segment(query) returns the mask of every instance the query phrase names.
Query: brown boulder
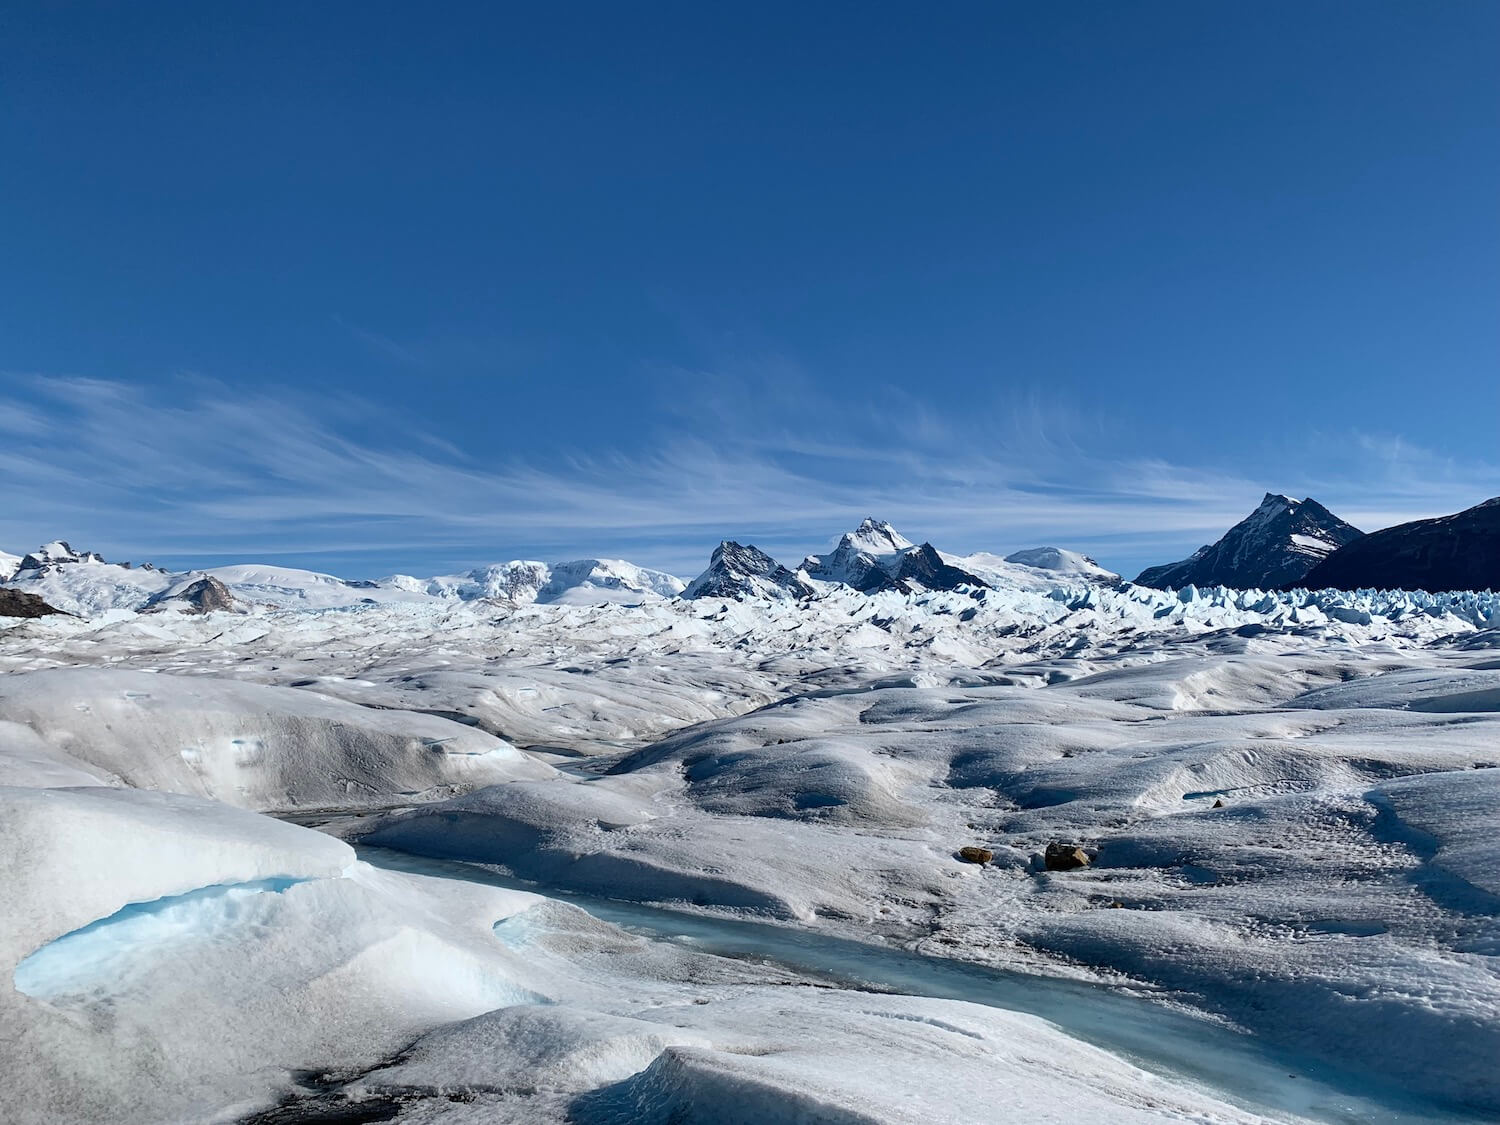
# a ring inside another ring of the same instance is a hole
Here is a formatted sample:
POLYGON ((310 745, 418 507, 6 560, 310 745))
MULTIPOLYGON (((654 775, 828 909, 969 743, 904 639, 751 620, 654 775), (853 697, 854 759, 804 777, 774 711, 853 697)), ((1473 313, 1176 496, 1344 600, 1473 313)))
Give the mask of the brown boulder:
POLYGON ((991 850, 975 846, 966 846, 959 849, 958 856, 963 861, 987 866, 993 859, 993 854, 991 850))
POLYGON ((1053 842, 1046 847, 1044 854, 1045 865, 1048 870, 1057 871, 1072 870, 1086 866, 1091 862, 1088 856, 1079 845, 1053 842))

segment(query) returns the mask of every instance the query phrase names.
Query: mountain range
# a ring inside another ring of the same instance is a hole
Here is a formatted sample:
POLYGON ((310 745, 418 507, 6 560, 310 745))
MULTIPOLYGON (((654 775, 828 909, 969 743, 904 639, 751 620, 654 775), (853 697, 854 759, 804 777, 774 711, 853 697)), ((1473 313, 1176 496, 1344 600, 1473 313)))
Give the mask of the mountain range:
MULTIPOLYGON (((58 540, 23 556, 0 552, 0 616, 37 616, 52 610, 90 618, 117 612, 182 613, 242 611, 252 607, 329 609, 373 603, 492 600, 508 604, 633 605, 663 597, 800 600, 840 587, 865 593, 1013 589, 1044 593, 1064 586, 1124 586, 1123 579, 1083 554, 1054 547, 1033 548, 1002 557, 982 552, 964 556, 942 553, 931 542, 914 543, 885 521, 866 518, 825 553, 809 555, 793 570, 753 545, 726 540, 716 547, 705 570, 691 581, 621 560, 594 558, 553 563, 517 559, 456 574, 421 578, 399 574, 376 580, 349 580, 309 570, 244 563, 176 574, 147 564, 114 563, 58 540)), ((1135 584, 1163 589, 1194 587, 1276 590, 1297 588, 1447 590, 1500 589, 1500 497, 1451 516, 1415 521, 1366 535, 1316 501, 1269 493, 1251 514, 1187 559, 1143 570, 1135 584)))
POLYGON ((1258 508, 1219 539, 1178 562, 1149 568, 1136 577, 1136 584, 1163 589, 1218 586, 1240 589, 1381 589, 1437 592, 1500 589, 1500 496, 1454 515, 1409 522, 1366 535, 1316 501, 1267 493, 1258 508))
POLYGON ((96 552, 75 550, 67 541, 54 541, 24 556, 0 555, 0 586, 38 598, 37 604, 85 618, 121 612, 194 613, 243 610, 250 607, 331 609, 373 603, 492 600, 510 604, 630 605, 661 598, 807 598, 834 587, 849 587, 865 593, 973 589, 995 586, 1044 591, 1068 584, 1117 584, 1121 579, 1082 554, 1051 547, 1019 552, 1003 559, 993 555, 951 556, 926 543, 913 544, 888 523, 870 518, 842 537, 828 554, 810 556, 794 571, 756 547, 726 540, 715 549, 706 570, 689 584, 674 575, 615 559, 580 559, 551 564, 518 559, 460 573, 422 578, 399 574, 376 580, 350 580, 313 571, 259 564, 239 564, 178 573, 151 566, 108 562, 96 552))

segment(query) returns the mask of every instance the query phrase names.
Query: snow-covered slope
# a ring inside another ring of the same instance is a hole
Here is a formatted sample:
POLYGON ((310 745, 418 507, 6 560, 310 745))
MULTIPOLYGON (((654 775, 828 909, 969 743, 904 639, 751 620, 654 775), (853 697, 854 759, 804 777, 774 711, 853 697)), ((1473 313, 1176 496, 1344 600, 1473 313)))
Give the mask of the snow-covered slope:
POLYGON ((221 584, 235 601, 247 607, 323 609, 414 598, 408 591, 346 580, 330 575, 301 569, 257 564, 238 564, 182 573, 161 570, 149 564, 136 566, 106 562, 95 552, 77 552, 63 542, 56 542, 25 556, 6 585, 37 595, 62 611, 86 617, 147 609, 174 598, 207 577, 221 584))
POLYGON ((963 556, 944 556, 948 561, 983 580, 985 584, 998 589, 1011 588, 1042 592, 1061 586, 1096 584, 1110 586, 1120 584, 1120 576, 1104 568, 1092 559, 1080 553, 1053 547, 1020 550, 1004 557, 984 552, 963 556))
POLYGON ((634 605, 651 598, 677 596, 684 588, 684 582, 675 576, 616 559, 582 559, 552 565, 523 559, 484 567, 461 574, 422 579, 399 574, 383 580, 379 585, 438 598, 462 600, 494 599, 517 603, 595 605, 613 603, 634 605))
POLYGON ((8 580, 19 567, 23 557, 11 554, 0 550, 0 582, 8 580))
POLYGON ((1111 583, 1120 581, 1120 575, 1108 570, 1088 556, 1077 552, 1055 547, 1041 547, 1017 551, 1005 557, 1005 562, 1072 577, 1081 577, 1091 581, 1111 583))
POLYGON ((640 567, 619 559, 587 559, 552 565, 547 583, 538 592, 536 601, 546 604, 593 605, 611 603, 631 605, 652 597, 672 597, 681 593, 686 586, 680 578, 663 572, 640 567))
POLYGON ((1267 493, 1258 508, 1214 543, 1201 548, 1186 560, 1146 569, 1134 580, 1139 584, 1163 589, 1218 585, 1247 589, 1277 589, 1299 584, 1313 567, 1343 546, 1360 538, 1362 533, 1310 498, 1298 501, 1286 496, 1267 493))
POLYGON ((490 565, 459 574, 422 578, 400 574, 381 579, 378 585, 437 598, 467 601, 486 599, 507 601, 522 604, 532 602, 549 579, 551 570, 544 563, 527 560, 516 560, 507 563, 490 565))
POLYGON ((333 575, 303 569, 260 564, 238 564, 211 568, 184 576, 208 575, 220 581, 236 599, 250 605, 284 609, 326 609, 413 599, 408 591, 383 587, 375 582, 343 579, 333 575))

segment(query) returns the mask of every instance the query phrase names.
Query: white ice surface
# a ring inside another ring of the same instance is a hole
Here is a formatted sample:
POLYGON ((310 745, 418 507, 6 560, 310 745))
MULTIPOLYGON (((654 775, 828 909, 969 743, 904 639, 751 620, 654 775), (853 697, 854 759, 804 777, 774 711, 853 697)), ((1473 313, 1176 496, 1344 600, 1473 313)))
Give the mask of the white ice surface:
POLYGON ((782 970, 667 951, 525 897, 362 867, 337 840, 231 808, 410 808, 335 826, 420 853, 485 860, 541 884, 888 943, 920 954, 1124 985, 1208 1011, 1273 1047, 1481 1115, 1500 1112, 1496 839, 1500 839, 1500 596, 1119 589, 1065 581, 1046 587, 918 596, 831 590, 808 604, 645 599, 641 605, 500 604, 402 592, 403 601, 189 616, 38 620, 0 627, 0 881, 9 991, 0 990, 0 1067, 17 1121, 203 1120, 236 1114, 288 1093, 296 1070, 340 1070, 339 1092, 396 1100, 403 1120, 728 1120, 730 1114, 880 1121, 1077 1119, 1246 1119, 1213 1097, 1155 1077, 1031 1020, 954 1003, 828 992, 782 970), (1082 872, 1042 872, 1037 856, 1052 839, 1080 843, 1096 861, 1082 872), (996 853, 985 869, 954 857, 969 842, 996 853))

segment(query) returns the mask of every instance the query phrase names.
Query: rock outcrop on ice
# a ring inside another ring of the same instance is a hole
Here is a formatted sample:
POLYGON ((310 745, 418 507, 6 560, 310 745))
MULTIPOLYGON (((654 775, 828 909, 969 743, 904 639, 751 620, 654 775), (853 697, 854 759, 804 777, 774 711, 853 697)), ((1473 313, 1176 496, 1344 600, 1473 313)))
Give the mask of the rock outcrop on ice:
POLYGON ((1297 583, 1311 588, 1420 590, 1434 592, 1461 590, 1500 590, 1500 496, 1453 515, 1411 522, 1380 530, 1348 544, 1317 565, 1297 583))
POLYGON ((901 552, 885 566, 870 572, 860 589, 866 593, 889 589, 910 593, 921 590, 950 591, 966 588, 980 589, 986 586, 985 582, 972 573, 945 560, 930 543, 925 543, 901 552))
POLYGON ((178 585, 151 597, 143 607, 143 612, 160 612, 173 611, 198 614, 217 612, 239 612, 242 608, 222 581, 210 574, 197 578, 191 578, 178 585))
POLYGON ((747 597, 779 599, 811 597, 815 591, 801 571, 794 573, 755 546, 724 540, 713 551, 708 568, 686 587, 681 596, 689 600, 707 597, 742 599, 747 597))
POLYGON ((47 604, 40 596, 20 590, 0 588, 0 617, 21 618, 33 619, 56 614, 62 612, 47 604))
POLYGON ((1215 585, 1243 589, 1277 589, 1298 585, 1313 567, 1338 549, 1358 539, 1364 534, 1310 498, 1299 501, 1287 496, 1267 493, 1258 508, 1214 543, 1204 546, 1186 560, 1145 569, 1135 580, 1137 584, 1162 589, 1215 585))

